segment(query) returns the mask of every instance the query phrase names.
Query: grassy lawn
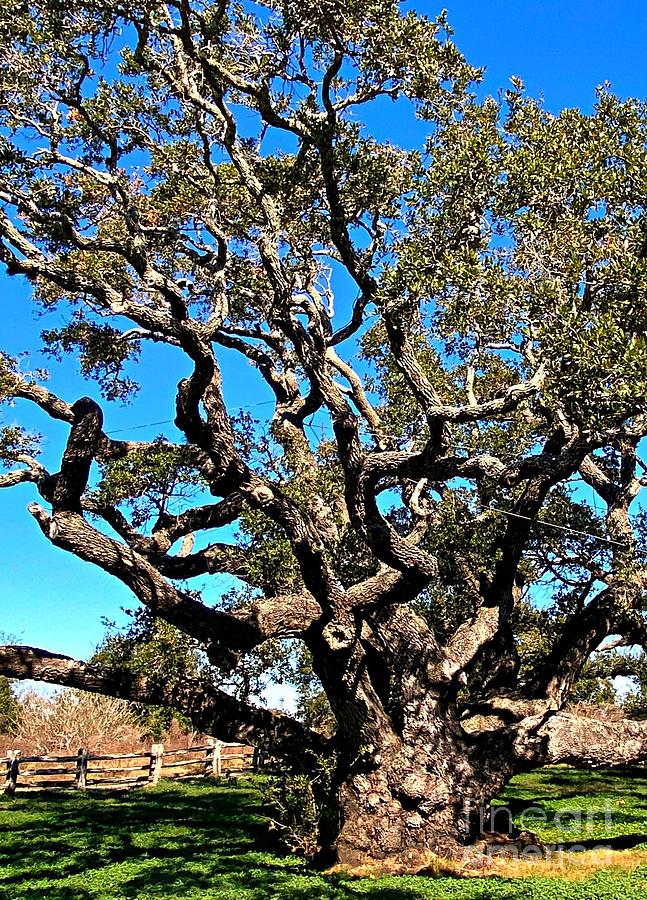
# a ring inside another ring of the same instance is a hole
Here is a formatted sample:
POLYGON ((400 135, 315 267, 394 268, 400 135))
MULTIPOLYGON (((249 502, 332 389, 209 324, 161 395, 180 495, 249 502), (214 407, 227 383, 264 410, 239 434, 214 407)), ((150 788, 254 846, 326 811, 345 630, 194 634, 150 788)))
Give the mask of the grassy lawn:
MULTIPOLYGON (((76 900, 80 898, 170 898, 174 900, 262 900, 279 897, 294 900, 414 900, 428 898, 513 900, 517 898, 597 900, 616 898, 635 900, 647 897, 647 865, 632 872, 600 871, 583 881, 533 877, 521 879, 500 878, 396 877, 374 879, 310 873, 300 860, 279 851, 261 815, 258 791, 251 782, 232 789, 204 781, 192 783, 164 782, 154 788, 129 793, 24 795, 0 801, 0 899, 39 898, 46 900, 76 900)), ((566 843, 603 842, 621 847, 647 848, 647 771, 581 774, 559 767, 515 779, 501 799, 517 818, 528 806, 534 806, 532 827, 545 841, 566 843)))

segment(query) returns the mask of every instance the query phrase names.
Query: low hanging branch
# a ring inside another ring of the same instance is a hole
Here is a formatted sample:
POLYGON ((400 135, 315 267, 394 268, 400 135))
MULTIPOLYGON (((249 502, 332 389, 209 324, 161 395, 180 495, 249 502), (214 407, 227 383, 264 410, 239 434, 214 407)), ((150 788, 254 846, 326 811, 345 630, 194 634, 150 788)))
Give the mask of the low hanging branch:
POLYGON ((239 741, 261 746, 269 752, 289 759, 297 768, 306 769, 315 765, 316 757, 326 750, 327 740, 287 716, 242 702, 215 687, 208 679, 185 678, 178 685, 163 677, 151 677, 126 671, 117 671, 98 665, 84 663, 69 657, 26 646, 0 646, 0 665, 3 673, 13 678, 37 680, 151 705, 165 706, 186 715, 196 729, 225 741, 239 741))

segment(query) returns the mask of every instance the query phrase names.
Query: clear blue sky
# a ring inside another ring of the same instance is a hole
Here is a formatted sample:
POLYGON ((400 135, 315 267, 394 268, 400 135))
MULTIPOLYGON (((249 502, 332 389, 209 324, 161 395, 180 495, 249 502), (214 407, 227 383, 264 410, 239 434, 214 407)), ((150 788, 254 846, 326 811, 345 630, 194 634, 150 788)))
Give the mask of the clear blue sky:
MULTIPOLYGON (((508 86, 511 74, 523 78, 531 95, 543 94, 548 107, 554 111, 571 105, 591 109, 595 87, 608 80, 619 95, 647 97, 647 70, 641 61, 647 41, 647 6, 634 0, 603 2, 596 0, 576 0, 569 3, 541 0, 478 2, 474 0, 447 1, 449 18, 455 30, 455 41, 473 64, 487 67, 485 90, 491 93, 508 86)), ((101 616, 121 620, 120 608, 134 603, 129 591, 101 572, 48 545, 25 508, 35 498, 33 488, 27 485, 0 492, 0 530, 3 566, 0 594, 0 630, 17 635, 22 642, 82 657, 90 653, 103 634, 101 616)), ((138 373, 144 373, 141 393, 133 406, 105 405, 107 430, 172 418, 174 386, 183 366, 173 351, 146 347, 138 373)), ((12 353, 37 346, 39 331, 57 323, 34 318, 28 304, 29 290, 26 284, 0 276, 0 296, 3 307, 0 346, 12 353)), ((20 408, 1 410, 0 423, 7 424, 20 420, 47 435, 44 463, 56 472, 67 429, 21 404, 20 408)), ((251 384, 240 361, 228 358, 225 363, 229 407, 256 402, 265 398, 251 384)), ((73 362, 52 368, 52 387, 70 401, 93 390, 76 376, 73 362)), ((398 119, 380 121, 380 135, 408 145, 413 137, 398 119)), ((149 438, 162 431, 176 437, 172 425, 127 433, 129 437, 149 438)), ((418 2, 417 9, 434 16, 441 7, 429 2, 418 2)), ((25 367, 42 364, 36 355, 25 367)))

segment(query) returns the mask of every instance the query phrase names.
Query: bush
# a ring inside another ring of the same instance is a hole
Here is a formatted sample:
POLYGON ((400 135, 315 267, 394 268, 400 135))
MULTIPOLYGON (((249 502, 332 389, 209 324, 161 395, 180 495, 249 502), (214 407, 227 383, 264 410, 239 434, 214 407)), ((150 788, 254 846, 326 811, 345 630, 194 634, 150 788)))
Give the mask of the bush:
POLYGON ((32 691, 25 692, 19 699, 20 713, 19 723, 16 732, 16 740, 23 750, 29 749, 39 754, 71 753, 82 747, 98 752, 106 752, 120 744, 131 746, 139 741, 139 729, 137 720, 128 703, 109 697, 71 689, 62 689, 48 698, 32 691))
POLYGON ((319 759, 318 769, 314 776, 286 772, 278 776, 269 777, 264 786, 264 800, 273 815, 270 819, 270 828, 279 832, 284 843, 291 851, 312 859, 324 845, 328 844, 336 824, 335 808, 332 802, 334 761, 332 757, 319 759))
POLYGON ((15 734, 18 727, 20 714, 20 706, 14 694, 10 683, 8 679, 4 677, 0 677, 0 734, 5 735, 11 735, 15 734))

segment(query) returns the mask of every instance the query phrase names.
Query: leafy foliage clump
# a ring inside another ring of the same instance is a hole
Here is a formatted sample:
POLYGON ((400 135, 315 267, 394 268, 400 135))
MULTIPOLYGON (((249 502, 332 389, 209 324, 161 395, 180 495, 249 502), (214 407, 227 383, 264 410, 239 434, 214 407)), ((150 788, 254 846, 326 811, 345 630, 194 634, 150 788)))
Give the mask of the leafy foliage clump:
POLYGON ((176 509, 178 505, 199 495, 204 486, 203 480, 195 470, 185 449, 172 445, 162 436, 146 446, 133 450, 123 458, 108 462, 101 466, 101 479, 92 497, 100 507, 104 505, 122 505, 128 510, 134 527, 142 527, 154 517, 176 509))
MULTIPOLYGON (((113 623, 106 623, 109 630, 92 657, 92 662, 130 673, 144 675, 154 681, 180 682, 185 678, 193 678, 205 674, 209 667, 196 641, 162 620, 154 617, 147 611, 141 609, 130 613, 131 620, 125 628, 119 630, 113 623)), ((143 734, 154 740, 162 740, 169 730, 174 720, 186 731, 192 730, 190 722, 180 711, 166 707, 146 705, 137 702, 129 704, 143 734)))
POLYGON ((0 735, 11 735, 16 734, 20 724, 20 703, 16 697, 9 679, 0 676, 0 735))
POLYGON ((319 758, 317 772, 313 776, 286 771, 279 775, 270 775, 263 781, 263 797, 270 810, 270 828, 278 832, 282 842, 292 851, 311 861, 334 835, 336 818, 332 796, 335 762, 334 757, 319 758))

